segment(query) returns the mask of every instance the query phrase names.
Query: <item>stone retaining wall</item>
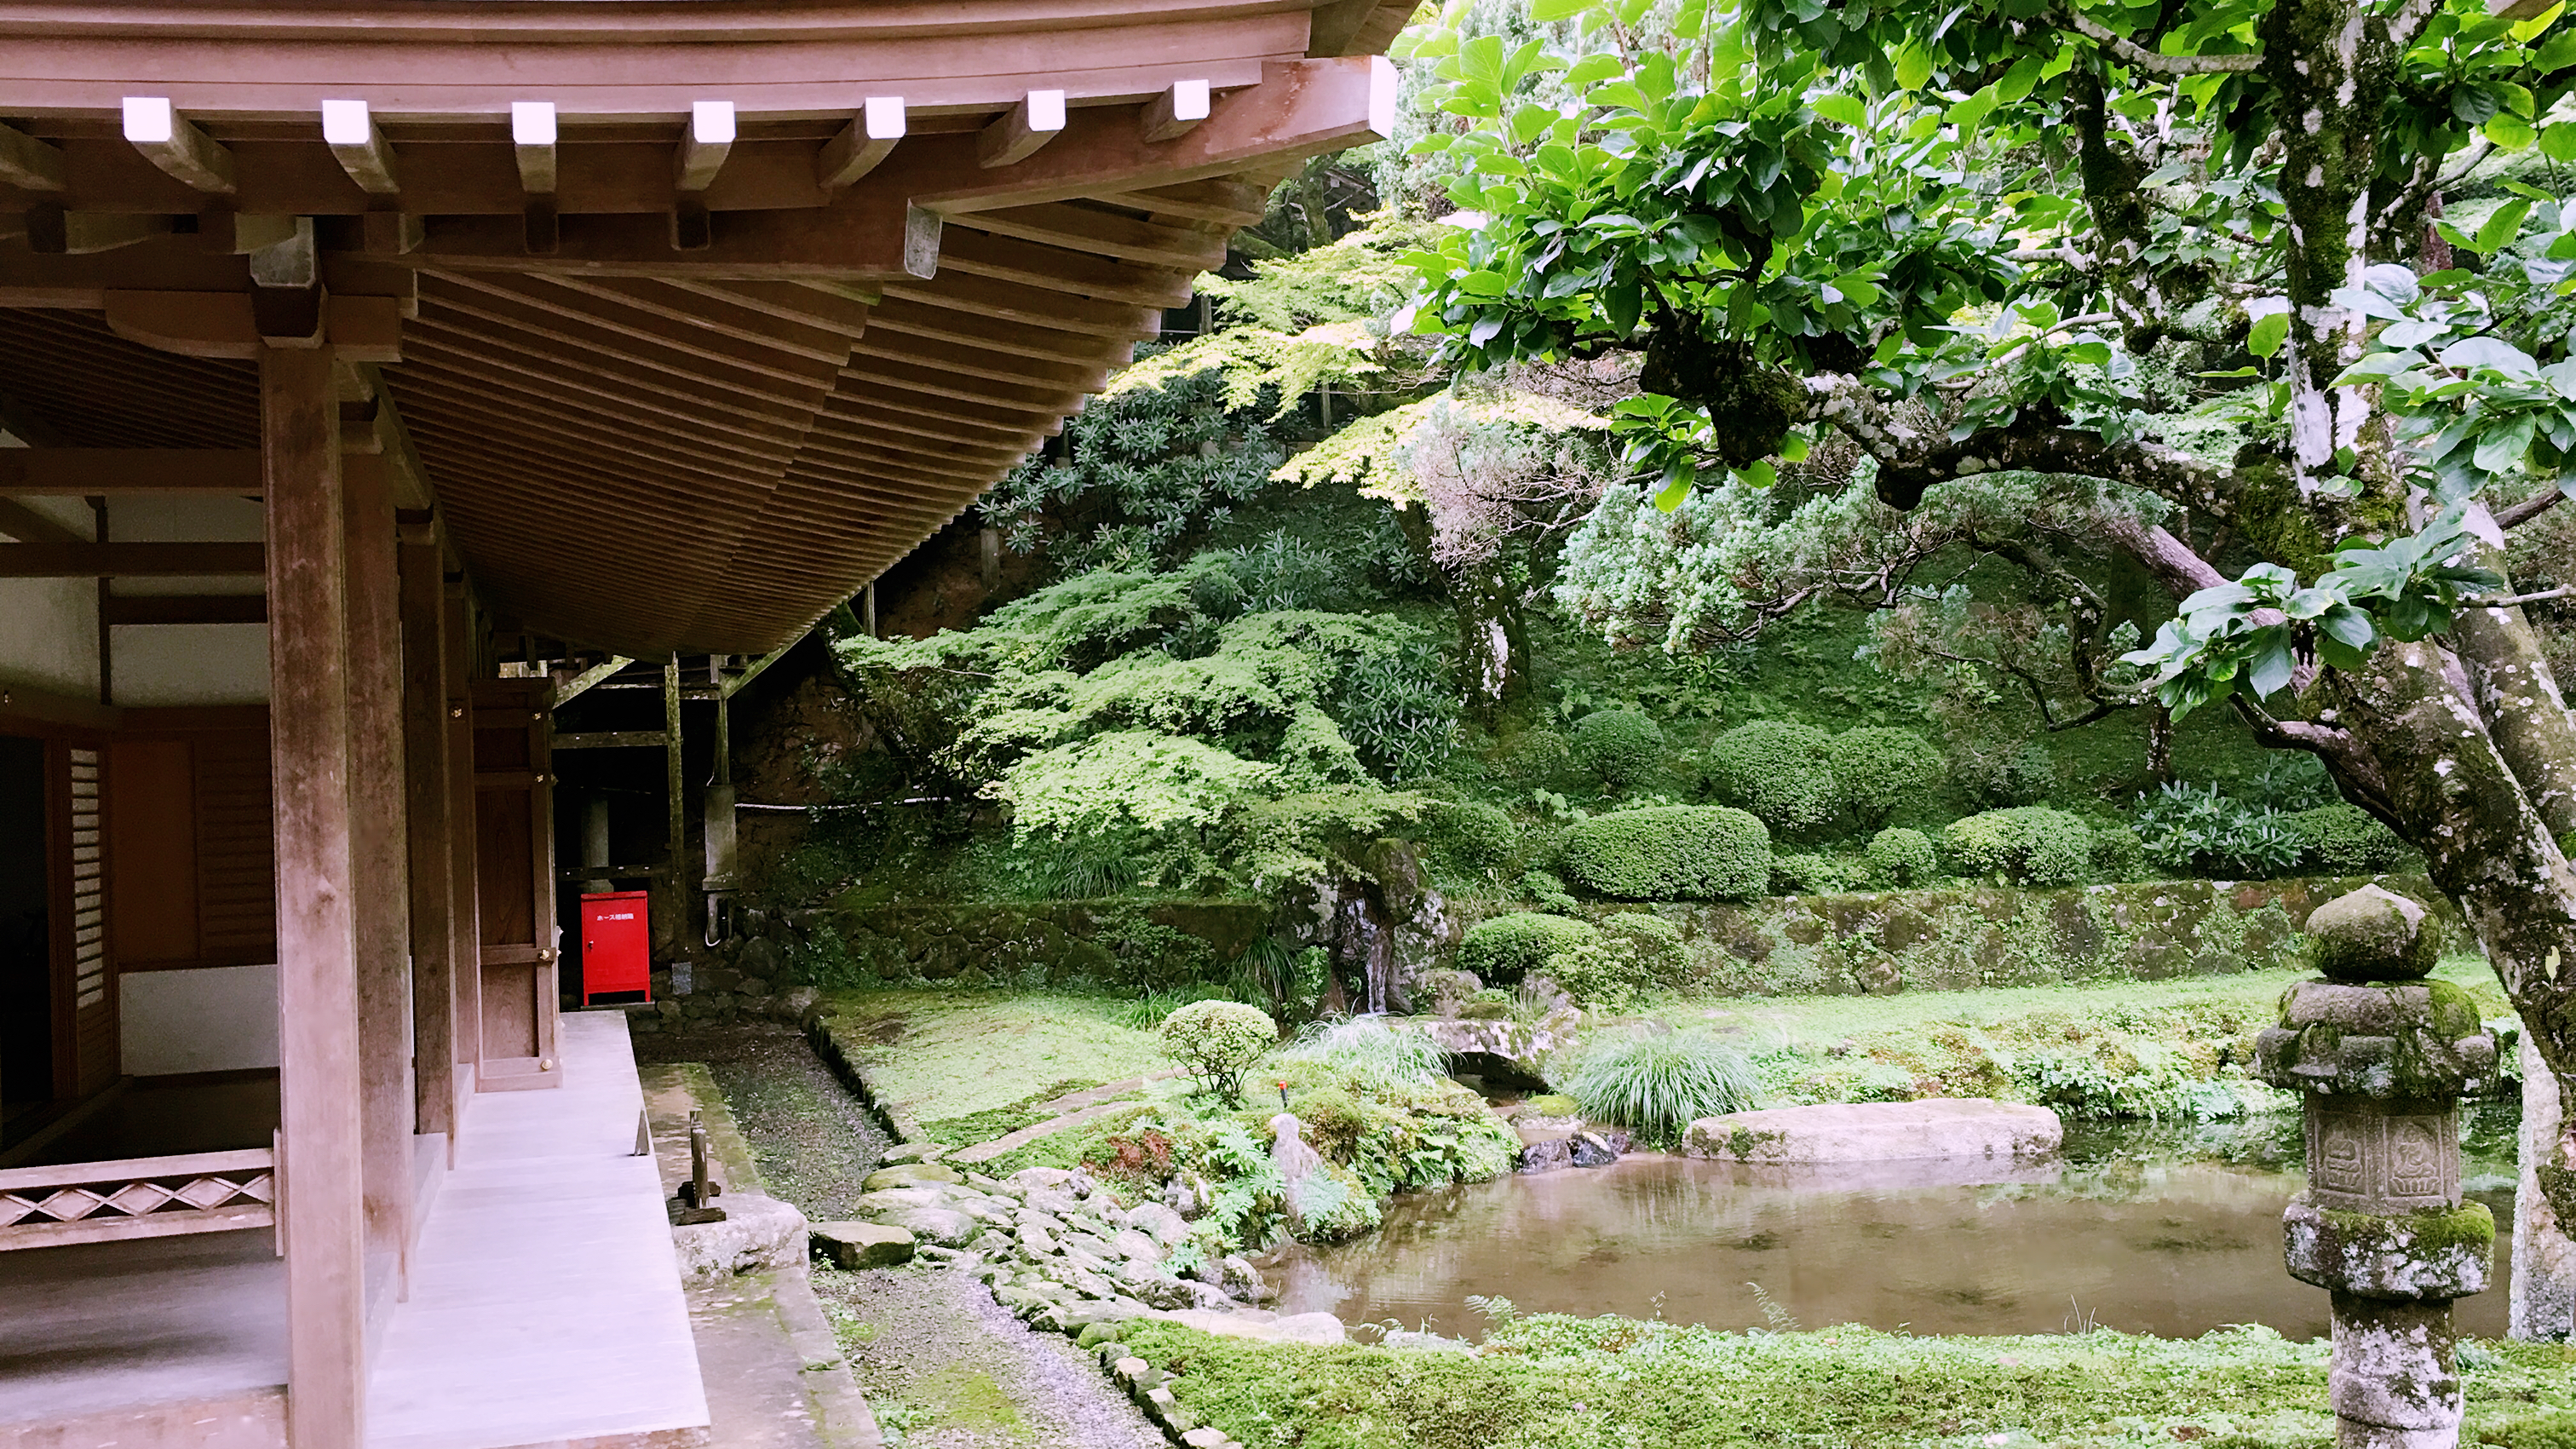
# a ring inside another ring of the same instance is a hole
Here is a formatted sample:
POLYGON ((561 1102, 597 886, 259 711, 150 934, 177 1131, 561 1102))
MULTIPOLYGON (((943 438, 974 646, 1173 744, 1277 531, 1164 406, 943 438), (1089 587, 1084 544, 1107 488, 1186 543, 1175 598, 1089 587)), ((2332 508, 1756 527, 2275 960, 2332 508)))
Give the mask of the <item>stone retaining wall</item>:
POLYGON ((1151 990, 1225 975, 1245 949, 1268 930, 1278 908, 1269 902, 1217 899, 1164 902, 1092 901, 1025 903, 917 903, 848 909, 836 913, 852 962, 884 980, 916 979, 974 985, 1032 987, 1081 981, 1151 990))
MULTIPOLYGON (((2224 974, 2296 964, 2300 924, 2313 907, 2372 878, 2350 877, 2243 882, 2155 881, 2048 890, 1972 884, 1912 891, 1773 898, 1743 905, 1594 903, 1579 912, 1597 921, 1625 911, 1660 915, 1680 928, 1689 951, 1681 987, 1716 995, 1862 994, 2224 974)), ((840 918, 852 952, 881 978, 1031 986, 1084 980, 1132 989, 1152 989, 1225 976, 1241 951, 1281 919, 1275 906, 1256 901, 1213 900, 1169 903, 916 904, 847 911, 840 918)), ((1478 920, 1526 907, 1511 901, 1451 900, 1443 907, 1442 935, 1451 942, 1478 920)), ((2436 903, 2450 949, 2474 949, 2463 927, 2422 877, 2378 877, 2400 893, 2436 903)), ((1410 988, 1423 966, 1407 960, 1402 985, 1410 988)))
MULTIPOLYGON (((2048 890, 1990 886, 1771 899, 1741 906, 1686 904, 1589 908, 1584 913, 1598 921, 1620 910, 1655 913, 1682 928, 1691 988, 1718 995, 1859 994, 2206 976, 2295 965, 2303 944, 2298 928, 2312 909, 2371 878, 2311 878, 2255 882, 2155 881, 2048 890)), ((2421 877, 2381 877, 2391 888, 2423 900, 2441 899, 2421 877)), ((2452 947, 2469 944, 2464 928, 2447 910, 2441 912, 2452 947)))

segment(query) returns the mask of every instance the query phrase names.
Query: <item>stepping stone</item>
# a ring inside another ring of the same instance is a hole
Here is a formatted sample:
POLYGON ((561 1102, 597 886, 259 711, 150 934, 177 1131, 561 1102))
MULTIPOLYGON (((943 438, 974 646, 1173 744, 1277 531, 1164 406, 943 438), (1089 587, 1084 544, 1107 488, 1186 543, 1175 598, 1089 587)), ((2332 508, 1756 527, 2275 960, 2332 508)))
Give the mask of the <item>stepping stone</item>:
POLYGON ((937 1162, 909 1164, 882 1169, 867 1176, 862 1183, 862 1190, 870 1192, 886 1189, 936 1183, 940 1184, 963 1185, 964 1177, 954 1169, 937 1162))
POLYGON ((814 1250, 841 1268, 852 1270, 892 1266, 907 1262, 915 1256, 917 1239, 908 1228, 847 1220, 811 1224, 810 1241, 814 1250))
POLYGON ((922 1142, 898 1145, 887 1150, 880 1159, 888 1166, 919 1162, 935 1161, 949 1151, 943 1144, 922 1142))

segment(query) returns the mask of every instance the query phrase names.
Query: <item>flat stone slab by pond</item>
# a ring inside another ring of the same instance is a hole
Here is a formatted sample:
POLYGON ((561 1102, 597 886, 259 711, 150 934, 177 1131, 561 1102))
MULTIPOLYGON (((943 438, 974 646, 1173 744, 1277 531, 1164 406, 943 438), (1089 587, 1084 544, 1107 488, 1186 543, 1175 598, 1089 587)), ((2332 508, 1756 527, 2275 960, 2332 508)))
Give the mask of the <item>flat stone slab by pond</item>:
POLYGON ((1895 1161, 1930 1159, 2036 1157, 2057 1151, 2064 1137, 2061 1122, 2049 1108, 1981 1099, 1936 1099, 1905 1103, 1836 1104, 1760 1110, 1701 1119, 1693 1123, 1684 1142, 1684 1155, 1761 1165, 1895 1161))

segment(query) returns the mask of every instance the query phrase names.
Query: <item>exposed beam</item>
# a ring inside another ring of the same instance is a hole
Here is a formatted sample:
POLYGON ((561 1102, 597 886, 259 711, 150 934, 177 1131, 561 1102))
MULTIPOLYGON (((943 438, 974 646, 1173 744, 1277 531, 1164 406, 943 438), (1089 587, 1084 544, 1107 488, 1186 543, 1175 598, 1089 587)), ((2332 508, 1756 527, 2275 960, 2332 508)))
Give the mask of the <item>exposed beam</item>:
POLYGON ((257 575, 265 570, 263 547, 260 543, 20 543, 0 547, 0 578, 72 578, 257 575))
POLYGON ((200 192, 230 195, 236 190, 234 158, 231 152, 177 112, 167 97, 127 97, 123 99, 122 127, 125 140, 167 174, 200 192))
POLYGON ((266 599, 262 594, 149 596, 109 594, 103 602, 104 622, 113 626, 234 624, 267 623, 266 599))
POLYGON ((614 731, 616 732, 558 733, 552 737, 552 748, 557 751, 585 749, 641 747, 664 748, 668 737, 661 731, 614 731))
POLYGON ((66 179, 64 154, 58 146, 31 137, 11 127, 0 125, 0 182, 26 191, 57 192, 65 189, 66 179))
POLYGON ((854 184, 890 155, 908 128, 903 97, 868 97, 859 114, 821 150, 816 167, 816 185, 829 192, 854 184))
POLYGON ((787 642, 751 663, 742 673, 724 681, 720 687, 720 697, 728 699, 749 684, 804 640, 811 631, 811 625, 787 642))
POLYGON ((558 180, 558 128, 556 108, 550 101, 513 101, 510 108, 513 146, 522 192, 532 195, 550 195, 556 191, 558 180))
POLYGON ((688 127, 677 152, 675 171, 675 189, 683 194, 705 192, 721 170, 737 138, 737 121, 733 102, 718 100, 693 102, 688 127))
POLYGON ((173 225, 167 215, 136 213, 110 213, 71 211, 57 204, 39 203, 24 213, 29 250, 41 256, 85 255, 110 251, 170 233, 173 225))
POLYGON ((531 256, 552 256, 560 247, 560 218, 555 194, 558 185, 557 116, 553 102, 517 101, 511 102, 511 121, 515 163, 524 197, 517 240, 520 253, 531 256))
MULTIPOLYGON (((554 704, 558 709, 620 671, 633 661, 628 656, 612 656, 609 660, 583 671, 564 682, 555 695, 554 704)), ((566 748, 564 741, 568 736, 557 735, 555 748, 566 748)))
POLYGON ((1149 142, 1169 141, 1186 134, 1208 118, 1210 106, 1210 87, 1205 78, 1177 81, 1146 104, 1141 117, 1143 138, 1149 142))
MULTIPOLYGON (((131 340, 185 356, 245 360, 256 358, 266 335, 253 296, 223 293, 109 291, 104 297, 104 315, 110 329, 131 340)), ((395 298, 333 295, 321 299, 316 319, 322 337, 346 360, 400 362, 402 318, 395 298)))
POLYGON ((362 190, 376 196, 396 196, 400 190, 393 150, 371 117, 367 101, 355 99, 325 99, 321 103, 324 137, 335 158, 362 190))
POLYGON ((33 447, 0 449, 0 496, 76 496, 196 493, 257 497, 263 486, 259 452, 253 449, 108 449, 33 447))
MULTIPOLYGON (((34 544, 75 544, 89 541, 78 532, 13 499, 0 497, 0 534, 21 543, 34 544)), ((5 457, 5 451, 0 451, 0 457, 5 457)))
POLYGON ((978 165, 988 169, 1011 165, 1030 157, 1064 130, 1066 122, 1066 98, 1063 90, 1031 90, 1010 110, 983 129, 977 140, 978 165))

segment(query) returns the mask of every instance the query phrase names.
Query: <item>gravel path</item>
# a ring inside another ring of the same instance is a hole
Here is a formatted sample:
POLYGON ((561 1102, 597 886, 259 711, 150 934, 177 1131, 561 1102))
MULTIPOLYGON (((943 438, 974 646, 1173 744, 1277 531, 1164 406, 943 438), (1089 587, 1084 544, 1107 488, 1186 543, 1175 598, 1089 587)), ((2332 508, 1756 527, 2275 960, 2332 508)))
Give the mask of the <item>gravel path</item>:
POLYGON ((812 1221, 846 1218, 862 1178, 879 1164, 893 1140, 870 1112, 851 1096, 795 1030, 770 1023, 745 1023, 636 1038, 639 1060, 705 1062, 752 1149, 761 1175, 770 1194, 799 1206, 812 1221))
POLYGON ((852 1370, 881 1424, 900 1429, 905 1449, 1162 1449, 1167 1443, 1089 1356, 1061 1336, 1033 1331, 1006 1313, 979 1281, 955 1269, 918 1265, 850 1274, 817 1267, 813 1285, 847 1352, 852 1370))
MULTIPOLYGON (((910 1449, 1164 1449, 1167 1443, 1091 1358, 1062 1336, 1032 1331, 998 1306, 984 1285, 964 1273, 922 1262, 898 1269, 848 1273, 817 1265, 811 1280, 889 1445, 910 1449)), ((768 1190, 818 1220, 847 1216, 861 1180, 892 1143, 882 1127, 843 1087, 797 1033, 781 1025, 739 1024, 637 1038, 639 1059, 705 1062, 750 1146, 768 1190)))

